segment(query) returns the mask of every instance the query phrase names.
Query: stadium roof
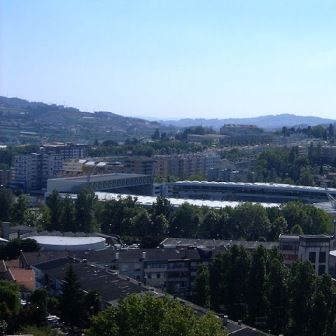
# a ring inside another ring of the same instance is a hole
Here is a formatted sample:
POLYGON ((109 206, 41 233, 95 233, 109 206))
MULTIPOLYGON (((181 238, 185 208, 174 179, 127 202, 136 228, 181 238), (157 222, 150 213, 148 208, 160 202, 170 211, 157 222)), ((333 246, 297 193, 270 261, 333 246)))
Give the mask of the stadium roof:
MULTIPOLYGON (((326 192, 326 189, 322 187, 305 186, 299 185, 284 184, 276 183, 265 183, 257 182, 253 183, 241 182, 219 182, 199 181, 179 181, 170 183, 172 185, 178 185, 182 184, 189 185, 198 185, 221 186, 243 187, 262 188, 268 188, 272 189, 273 188, 284 189, 301 190, 321 192, 326 192)), ((336 188, 328 188, 327 191, 331 193, 336 193, 336 188)))
MULTIPOLYGON (((172 206, 177 207, 181 206, 184 203, 186 203, 200 207, 204 206, 212 208, 220 208, 231 207, 233 208, 246 202, 228 201, 219 201, 205 200, 189 199, 167 198, 170 202, 172 206)), ((130 197, 137 198, 137 203, 144 206, 150 206, 155 203, 157 198, 153 196, 144 196, 125 194, 121 194, 105 192, 95 192, 95 194, 99 200, 105 201, 106 200, 116 200, 120 198, 125 198, 130 197)), ((265 203, 253 202, 253 204, 259 204, 264 207, 278 207, 281 205, 278 203, 265 203)))

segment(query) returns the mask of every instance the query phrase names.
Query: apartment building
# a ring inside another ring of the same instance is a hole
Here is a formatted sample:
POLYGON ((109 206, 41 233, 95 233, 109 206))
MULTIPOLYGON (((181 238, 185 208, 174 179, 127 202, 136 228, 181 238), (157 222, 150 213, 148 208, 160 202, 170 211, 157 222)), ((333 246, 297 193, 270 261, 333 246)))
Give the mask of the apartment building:
POLYGON ((198 175, 207 176, 211 169, 215 167, 218 162, 219 162, 220 158, 218 154, 214 152, 206 152, 202 153, 198 153, 175 155, 158 155, 154 156, 156 163, 155 175, 162 178, 166 178, 170 176, 181 178, 188 178, 191 176, 198 175))
POLYGON ((285 266, 291 266, 296 260, 309 261, 314 268, 316 274, 321 275, 329 272, 329 257, 331 246, 331 236, 325 235, 280 235, 279 240, 280 253, 282 254, 284 260, 285 266))
POLYGON ((14 189, 20 189, 26 192, 37 190, 39 190, 46 187, 47 180, 58 175, 62 169, 63 163, 67 160, 74 158, 80 158, 87 154, 87 146, 70 144, 63 145, 50 145, 42 146, 39 153, 21 154, 15 156, 12 166, 12 179, 10 186, 14 189))
POLYGON ((11 178, 11 173, 9 169, 1 169, 0 172, 0 186, 7 187, 9 185, 11 178))

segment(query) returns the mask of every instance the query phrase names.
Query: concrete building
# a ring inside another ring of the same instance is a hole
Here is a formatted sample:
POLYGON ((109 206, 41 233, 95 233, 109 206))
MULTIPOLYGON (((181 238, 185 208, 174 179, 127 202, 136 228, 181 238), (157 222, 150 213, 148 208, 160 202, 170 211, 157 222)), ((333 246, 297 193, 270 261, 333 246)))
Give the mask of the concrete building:
POLYGON ((210 170, 216 166, 220 159, 218 153, 214 152, 204 152, 202 153, 198 153, 175 155, 158 155, 154 156, 156 163, 155 176, 163 178, 171 177, 186 178, 197 175, 207 176, 210 170))
POLYGON ((43 158, 41 154, 35 153, 27 154, 16 155, 14 158, 12 174, 12 180, 9 186, 14 189, 18 189, 22 190, 26 192, 32 190, 37 190, 42 188, 42 174, 43 158))
POLYGON ((64 144, 59 144, 55 145, 46 145, 41 147, 39 153, 35 153, 15 155, 12 170, 12 180, 10 184, 11 188, 23 190, 25 192, 39 190, 46 187, 47 179, 57 176, 62 170, 63 162, 75 158, 80 158, 86 155, 88 146, 84 145, 64 144))
POLYGON ((1 169, 0 172, 0 187, 7 187, 9 184, 11 180, 11 171, 8 169, 1 169))
POLYGON ((109 191, 131 193, 143 195, 151 195, 153 190, 153 177, 149 175, 131 174, 105 174, 103 175, 93 175, 89 176, 67 177, 51 179, 47 180, 47 195, 56 190, 61 193, 77 193, 83 189, 88 189, 94 191, 109 191))
POLYGON ((88 151, 89 147, 88 145, 80 144, 71 144, 58 143, 56 144, 46 144, 41 147, 41 149, 42 153, 53 154, 63 157, 64 161, 74 158, 82 158, 87 156, 88 151))
POLYGON ((331 236, 325 235, 280 235, 279 242, 280 252, 283 256, 285 265, 290 266, 297 260, 308 261, 312 264, 317 275, 321 275, 329 272, 329 257, 331 246, 331 236))

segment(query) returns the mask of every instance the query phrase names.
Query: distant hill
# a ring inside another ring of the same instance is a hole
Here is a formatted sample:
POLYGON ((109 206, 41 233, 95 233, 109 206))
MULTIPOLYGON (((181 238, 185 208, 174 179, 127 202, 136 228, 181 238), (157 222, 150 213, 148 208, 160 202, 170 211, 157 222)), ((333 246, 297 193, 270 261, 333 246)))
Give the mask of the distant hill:
POLYGON ((52 104, 51 105, 39 102, 31 102, 17 98, 9 98, 0 96, 0 143, 16 143, 48 141, 92 141, 96 139, 101 140, 123 140, 129 137, 144 137, 152 135, 155 129, 164 127, 160 123, 137 118, 125 117, 114 113, 101 111, 92 113, 87 112, 83 112, 75 108, 52 104))
POLYGON ((278 115, 269 115, 257 117, 249 118, 239 118, 217 119, 193 119, 189 118, 185 119, 160 121, 163 125, 171 125, 177 127, 185 127, 196 126, 200 125, 214 128, 218 129, 225 124, 244 124, 255 125, 258 127, 266 129, 278 129, 284 126, 290 127, 297 126, 313 126, 321 124, 326 124, 335 123, 336 120, 322 118, 318 117, 310 116, 299 116, 292 114, 280 114, 278 115))

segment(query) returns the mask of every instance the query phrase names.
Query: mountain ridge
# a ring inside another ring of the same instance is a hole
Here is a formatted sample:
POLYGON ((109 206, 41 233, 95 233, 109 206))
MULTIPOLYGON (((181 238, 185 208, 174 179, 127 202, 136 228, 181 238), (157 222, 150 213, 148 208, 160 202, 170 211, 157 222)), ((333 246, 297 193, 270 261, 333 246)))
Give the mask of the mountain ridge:
POLYGON ((147 137, 152 135, 156 128, 166 128, 160 123, 139 118, 126 117, 115 113, 102 111, 90 112, 80 111, 79 109, 55 104, 48 104, 40 102, 32 102, 18 98, 11 98, 0 96, 0 142, 7 143, 23 143, 26 141, 39 142, 47 140, 56 141, 78 141, 85 140, 94 141, 95 139, 106 140, 110 139, 118 141, 133 137, 147 137))
POLYGON ((335 123, 336 120, 332 119, 324 118, 313 116, 299 116, 294 114, 284 113, 285 114, 268 115, 246 118, 213 118, 209 119, 203 118, 185 118, 177 120, 160 120, 159 122, 165 125, 170 125, 176 127, 183 127, 198 126, 200 125, 208 127, 212 127, 218 129, 225 124, 249 124, 266 129, 278 129, 284 126, 288 127, 301 126, 315 126, 321 124, 326 124, 335 123))

